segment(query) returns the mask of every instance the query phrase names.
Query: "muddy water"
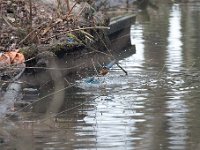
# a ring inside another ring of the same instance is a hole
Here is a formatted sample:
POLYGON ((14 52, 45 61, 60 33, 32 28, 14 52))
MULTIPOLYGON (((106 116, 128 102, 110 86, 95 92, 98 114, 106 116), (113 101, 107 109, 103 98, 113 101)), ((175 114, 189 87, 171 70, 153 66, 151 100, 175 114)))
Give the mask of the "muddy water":
MULTIPOLYGON (((177 4, 160 3, 160 10, 152 10, 150 7, 147 11, 139 13, 136 24, 131 26, 131 42, 136 45, 136 54, 130 56, 120 60, 119 63, 129 72, 128 77, 115 65, 108 75, 104 77, 98 78, 98 83, 91 84, 85 83, 85 79, 80 80, 72 87, 66 89, 61 92, 46 98, 39 103, 35 103, 33 107, 27 109, 31 111, 23 111, 19 114, 20 120, 4 123, 1 128, 1 133, 5 138, 0 145, 1 149, 38 150, 95 149, 109 149, 113 150, 120 149, 155 150, 159 149, 182 150, 200 150, 200 92, 200 73, 199 69, 200 65, 200 55, 199 51, 200 43, 200 3, 177 4), (57 112, 61 112, 55 117, 54 117, 57 112)), ((39 94, 40 98, 48 93, 64 88, 63 81, 55 81, 55 85, 54 89, 39 94)), ((27 100, 36 98, 29 93, 27 100)))

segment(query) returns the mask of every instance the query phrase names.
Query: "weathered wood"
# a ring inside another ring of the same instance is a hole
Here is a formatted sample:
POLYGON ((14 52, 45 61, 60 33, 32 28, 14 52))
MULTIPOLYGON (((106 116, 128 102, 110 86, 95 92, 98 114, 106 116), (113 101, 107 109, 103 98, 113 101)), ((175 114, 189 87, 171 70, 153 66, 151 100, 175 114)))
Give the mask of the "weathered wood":
POLYGON ((113 18, 113 21, 112 19, 109 26, 110 28, 110 30, 108 30, 108 35, 113 34, 125 28, 129 27, 134 23, 136 18, 135 14, 129 14, 129 15, 117 17, 115 18, 113 18))

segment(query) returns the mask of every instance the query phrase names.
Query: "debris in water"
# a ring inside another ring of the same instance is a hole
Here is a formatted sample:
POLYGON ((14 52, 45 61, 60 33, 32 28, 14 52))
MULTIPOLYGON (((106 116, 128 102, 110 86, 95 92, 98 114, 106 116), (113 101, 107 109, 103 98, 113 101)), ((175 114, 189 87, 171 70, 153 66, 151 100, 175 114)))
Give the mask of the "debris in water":
POLYGON ((100 82, 97 78, 93 77, 88 77, 90 78, 86 78, 85 83, 95 84, 99 84, 100 82))
POLYGON ((17 49, 15 50, 14 50, 6 52, 0 54, 0 72, 1 70, 0 76, 1 78, 6 76, 7 77, 13 80, 15 80, 15 77, 19 75, 20 77, 22 72, 23 74, 23 72, 25 68, 25 58, 23 54, 18 52, 19 50, 17 49))

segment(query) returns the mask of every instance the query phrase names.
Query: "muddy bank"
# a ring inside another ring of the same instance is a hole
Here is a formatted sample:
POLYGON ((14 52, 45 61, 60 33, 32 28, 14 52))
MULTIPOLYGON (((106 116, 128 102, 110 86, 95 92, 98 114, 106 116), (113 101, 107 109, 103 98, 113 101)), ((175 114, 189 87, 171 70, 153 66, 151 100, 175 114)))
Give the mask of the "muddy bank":
MULTIPOLYGON (((12 82, 18 82, 19 77, 14 78, 26 68, 25 75, 30 73, 30 74, 34 75, 41 72, 45 72, 45 68, 52 67, 55 69, 55 63, 52 64, 53 61, 60 61, 60 58, 66 62, 62 66, 67 65, 69 67, 73 68, 73 64, 66 63, 68 58, 64 59, 64 57, 70 54, 70 56, 77 57, 77 54, 81 54, 93 51, 98 51, 94 45, 101 40, 107 43, 104 29, 108 29, 109 19, 105 17, 105 16, 100 8, 96 9, 98 7, 93 2, 87 1, 88 2, 80 1, 72 1, 68 0, 64 2, 53 0, 48 1, 44 0, 33 1, 15 0, 8 1, 2 0, 0 3, 0 56, 0 64, 1 92, 3 96, 1 97, 2 107, 5 110, 11 106, 8 106, 6 101, 13 102, 18 97, 17 93, 20 91, 21 83, 12 84, 12 82), (26 58, 16 63, 17 57, 8 54, 11 53, 18 53, 26 58), (13 96, 6 96, 11 94, 13 96)), ((57 64, 56 68, 61 68, 57 64)), ((56 74, 55 70, 54 74, 56 74)))
MULTIPOLYGON (((105 40, 104 35, 104 30, 108 29, 109 20, 101 10, 97 10, 96 5, 90 2, 78 1, 73 2, 69 0, 63 2, 54 0, 48 1, 38 0, 40 1, 28 1, 20 0, 4 1, 4 0, 0 2, 1 11, 0 14, 0 30, 1 36, 0 38, 1 52, 18 50, 25 55, 26 62, 36 56, 40 53, 47 51, 51 52, 58 56, 59 55, 65 55, 63 54, 83 49, 84 47, 89 46, 99 41, 99 39, 105 40), (97 35, 93 34, 96 33, 97 35)), ((32 66, 36 65, 32 61, 32 66)))
MULTIPOLYGON (((131 54, 135 53, 135 47, 130 45, 129 33, 130 31, 130 26, 135 20, 135 15, 129 15, 119 17, 109 23, 103 15, 101 8, 99 12, 93 12, 89 18, 82 15, 77 19, 75 19, 74 13, 81 9, 83 14, 86 15, 85 9, 90 12, 91 10, 92 4, 83 2, 79 3, 65 4, 72 9, 63 8, 58 8, 54 10, 56 14, 50 17, 48 15, 52 13, 49 7, 49 2, 27 3, 24 1, 16 1, 12 5, 4 0, 1 4, 2 9, 7 11, 12 10, 8 15, 4 12, 1 19, 4 21, 2 28, 3 36, 7 28, 5 24, 12 23, 9 21, 13 20, 12 24, 8 27, 10 32, 7 35, 7 37, 12 37, 15 35, 15 40, 11 41, 12 43, 5 42, 5 36, 1 38, 2 51, 9 51, 16 48, 26 57, 26 70, 21 79, 14 84, 14 89, 9 87, 13 87, 13 84, 8 84, 1 88, 5 101, 7 98, 10 103, 2 102, 2 107, 4 107, 6 111, 2 111, 3 117, 8 109, 10 110, 16 106, 23 107, 29 104, 28 102, 21 101, 20 94, 21 96, 21 89, 35 87, 32 89, 38 89, 58 81, 65 82, 66 85, 72 83, 77 79, 79 79, 89 75, 97 75, 101 67, 118 58, 117 61, 126 57, 131 54), (14 7, 17 7, 19 11, 25 9, 25 6, 32 6, 31 10, 40 4, 40 11, 47 11, 44 24, 40 27, 40 22, 35 21, 38 19, 42 20, 44 16, 35 14, 30 11, 28 15, 31 22, 28 26, 32 29, 27 31, 20 39, 16 33, 21 29, 25 30, 28 28, 16 28, 17 23, 22 27, 29 23, 23 21, 25 16, 20 17, 14 15, 20 13, 14 11, 14 7), (72 22, 67 21, 71 16, 72 22), (5 95, 12 95, 11 98, 5 95), (55 19, 55 17, 59 17, 59 19, 55 19), (109 32, 109 27, 112 32, 109 32), (15 102, 18 98, 20 100, 15 102), (12 25, 15 28, 11 28, 12 25)), ((8 69, 22 68, 18 66, 10 67, 8 69)), ((54 1, 50 1, 51 7, 54 7, 54 1)), ((55 6, 60 7, 61 4, 55 6)), ((11 39, 7 39, 9 42, 11 39)))
MULTIPOLYGON (((107 51, 109 52, 102 51, 104 52, 98 51, 93 51, 87 52, 89 51, 82 49, 82 53, 78 52, 75 52, 65 55, 61 58, 54 57, 50 57, 46 65, 48 65, 47 68, 38 67, 34 68, 36 69, 36 74, 34 75, 25 75, 22 79, 26 82, 24 83, 29 83, 33 85, 42 85, 49 81, 53 79, 55 80, 60 78, 64 78, 71 83, 72 83, 77 79, 83 78, 84 77, 93 75, 97 75, 102 67, 103 66, 110 63, 111 61, 116 59, 118 63, 118 61, 127 57, 130 55, 134 54, 136 52, 135 47, 134 45, 131 45, 130 40, 130 29, 129 27, 109 36, 110 38, 111 43, 112 43, 107 51), (52 75, 52 71, 54 75, 55 74, 57 75, 53 76, 52 75)), ((40 60, 43 61, 45 60, 40 60)))
MULTIPOLYGON (((96 76, 97 72, 96 72, 95 68, 98 70, 102 67, 101 64, 106 64, 110 62, 113 58, 117 58, 118 61, 122 60, 126 58, 135 53, 135 47, 130 44, 130 38, 129 32, 131 31, 127 28, 115 35, 116 39, 112 39, 113 47, 112 53, 112 57, 108 57, 101 53, 82 54, 80 55, 75 54, 73 55, 68 55, 68 66, 66 66, 66 62, 62 59, 55 59, 50 63, 52 63, 50 67, 55 69, 51 69, 39 72, 35 75, 31 75, 25 74, 20 80, 21 83, 16 85, 21 87, 17 88, 21 90, 13 92, 15 93, 9 93, 14 101, 8 105, 6 105, 6 108, 11 108, 13 109, 8 109, 4 112, 1 113, 4 115, 0 115, 13 120, 20 119, 20 113, 28 111, 44 112, 43 113, 42 117, 45 117, 45 114, 50 115, 47 113, 57 112, 60 107, 62 107, 63 102, 64 98, 62 94, 64 92, 58 93, 54 93, 69 86, 69 84, 74 83, 75 80, 80 79, 86 77, 96 76), (67 67, 74 66, 76 65, 78 66, 70 69, 61 69, 67 67), (44 97, 47 93, 51 94, 52 91, 53 93, 42 100, 39 100, 44 97), (51 102, 49 105, 49 100, 51 102)), ((122 70, 120 74, 125 75, 122 70)), ((1 107, 5 107, 4 103, 1 107)), ((8 90, 12 92, 14 91, 8 90)))
MULTIPOLYGON (((63 2, 54 0, 46 1, 41 0, 33 2, 31 1, 27 2, 23 0, 15 0, 11 1, 1 1, 0 5, 1 9, 1 36, 0 41, 1 49, 1 53, 9 51, 18 51, 24 55, 27 68, 32 68, 48 67, 48 62, 51 57, 61 59, 68 55, 74 56, 78 54, 97 53, 107 53, 109 57, 111 43, 108 35, 121 30, 125 27, 123 24, 128 24, 126 27, 132 22, 134 22, 134 14, 132 17, 128 16, 130 19, 125 18, 117 22, 110 22, 110 18, 106 14, 103 2, 101 3, 78 1, 73 2, 69 1, 63 2)), ((6 72, 11 69, 15 70, 17 66, 9 66, 7 70, 5 65, 4 72, 6 72)), ((2 76, 7 73, 1 73, 2 76)))
MULTIPOLYGON (((36 68, 48 66, 49 57, 63 58, 67 55, 76 55, 79 53, 83 54, 92 53, 107 53, 110 58, 109 50, 112 50, 110 40, 108 35, 119 31, 128 26, 134 21, 134 15, 128 17, 131 19, 124 18, 120 21, 113 20, 110 23, 111 18, 107 16, 107 11, 104 11, 108 4, 92 2, 77 1, 73 2, 69 0, 64 2, 53 0, 45 0, 31 1, 27 2, 23 0, 18 0, 6 1, 4 0, 0 2, 1 11, 0 13, 1 25, 1 38, 0 36, 1 53, 9 51, 13 51, 17 50, 25 56, 25 61, 27 68, 34 67, 36 68), (122 25, 127 24, 127 26, 122 25)), ((8 69, 16 69, 15 66, 9 66, 8 69)), ((4 67, 5 73, 7 71, 4 67)))

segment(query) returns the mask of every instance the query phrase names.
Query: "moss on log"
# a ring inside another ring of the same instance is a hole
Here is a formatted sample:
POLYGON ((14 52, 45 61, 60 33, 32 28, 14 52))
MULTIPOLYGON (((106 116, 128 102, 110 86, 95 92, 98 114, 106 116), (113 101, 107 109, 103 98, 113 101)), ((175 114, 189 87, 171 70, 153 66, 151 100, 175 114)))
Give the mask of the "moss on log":
POLYGON ((20 52, 24 54, 25 58, 28 59, 35 57, 40 53, 44 52, 45 51, 53 52, 54 54, 58 56, 58 55, 72 52, 84 47, 83 43, 74 35, 72 34, 67 34, 67 35, 64 39, 56 41, 53 42, 55 43, 42 45, 37 45, 33 44, 33 45, 21 48, 20 47, 20 52))

